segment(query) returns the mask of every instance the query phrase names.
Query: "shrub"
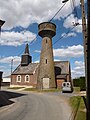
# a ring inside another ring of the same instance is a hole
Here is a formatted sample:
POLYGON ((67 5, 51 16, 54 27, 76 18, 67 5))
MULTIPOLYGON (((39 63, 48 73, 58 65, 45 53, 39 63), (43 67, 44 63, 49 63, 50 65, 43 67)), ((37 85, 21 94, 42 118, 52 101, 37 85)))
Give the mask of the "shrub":
POLYGON ((80 87, 80 91, 86 90, 86 86, 85 77, 81 77, 79 78, 73 79, 73 83, 74 87, 80 87))

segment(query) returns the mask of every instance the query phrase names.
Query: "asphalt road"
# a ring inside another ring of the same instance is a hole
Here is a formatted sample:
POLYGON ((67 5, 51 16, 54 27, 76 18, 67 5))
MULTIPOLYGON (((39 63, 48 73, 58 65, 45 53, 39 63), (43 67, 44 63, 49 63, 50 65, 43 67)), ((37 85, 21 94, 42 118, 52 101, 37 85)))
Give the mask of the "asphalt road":
MULTIPOLYGON (((56 95, 52 93, 52 94, 41 93, 29 92, 24 92, 23 96, 22 94, 21 96, 22 92, 20 92, 20 96, 11 98, 10 100, 15 102, 14 103, 8 106, 3 106, 5 107, 0 108, 0 120, 69 120, 71 112, 70 108, 67 101, 66 97, 64 97, 61 95, 56 95)), ((15 93, 18 94, 18 93, 19 92, 15 93)))

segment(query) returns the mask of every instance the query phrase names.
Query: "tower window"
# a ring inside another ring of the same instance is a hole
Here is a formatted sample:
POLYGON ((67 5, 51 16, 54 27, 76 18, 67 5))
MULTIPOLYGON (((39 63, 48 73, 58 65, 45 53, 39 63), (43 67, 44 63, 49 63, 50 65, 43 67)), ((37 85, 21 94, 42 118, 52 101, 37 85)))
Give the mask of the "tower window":
POLYGON ((46 60, 46 65, 47 63, 47 58, 46 60))
POLYGON ((46 42, 47 44, 47 40, 46 38, 46 42))

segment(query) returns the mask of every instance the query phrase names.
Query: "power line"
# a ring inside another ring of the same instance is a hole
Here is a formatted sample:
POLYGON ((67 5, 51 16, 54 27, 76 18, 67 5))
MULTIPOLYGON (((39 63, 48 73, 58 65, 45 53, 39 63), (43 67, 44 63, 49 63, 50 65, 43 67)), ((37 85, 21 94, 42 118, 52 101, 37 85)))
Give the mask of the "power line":
MULTIPOLYGON (((55 17, 62 9, 65 5, 67 3, 64 3, 54 15, 48 22, 51 22, 55 17)), ((37 34, 33 41, 30 43, 30 45, 34 43, 33 42, 37 39, 39 35, 37 34)), ((61 36, 53 45, 57 43, 57 42, 63 38, 65 37, 63 36, 61 36)), ((23 51, 22 51, 17 55, 20 56, 23 51)), ((70 31, 66 32, 66 34, 70 33, 68 32, 70 31)), ((47 25, 45 27, 49 24, 47 22, 47 25)), ((70 32, 72 30, 71 28, 70 32)), ((15 59, 14 57, 13 60, 15 59)), ((74 27, 73 26, 73 28, 74 28, 74 27)), ((44 29, 45 29, 45 28, 44 27, 44 29)), ((49 48, 48 47, 48 49, 49 49, 49 48)), ((2 59, 3 59, 3 58, 2 57, 2 59)), ((35 57, 35 59, 36 59, 36 58, 35 57)), ((12 62, 12 59, 11 60, 12 62)))
MULTIPOLYGON (((62 5, 59 9, 54 15, 48 22, 51 22, 55 17, 61 10, 65 5, 66 3, 62 5)), ((34 42, 38 37, 40 35, 37 34, 35 38, 33 39, 34 40, 30 42, 30 46, 31 44, 30 48, 34 42)), ((21 54, 24 50, 23 50, 16 56, 20 56, 21 54)), ((43 30, 45 29, 45 27, 49 24, 47 23, 43 30)), ((25 30, 24 28, 24 32, 28 29, 26 28, 25 30)), ((0 58, 1 59, 2 59, 4 58, 0 58)), ((40 43, 40 42, 39 41, 39 43, 40 43)), ((15 58, 14 57, 14 59, 15 59, 15 58)))
POLYGON ((65 4, 59 8, 59 9, 55 14, 49 21, 50 22, 54 19, 56 15, 60 12, 65 5, 67 3, 63 3, 65 4))
MULTIPOLYGON (((62 10, 63 7, 64 7, 66 3, 65 2, 48 22, 51 22, 59 12, 62 10)), ((30 45, 32 45, 36 39, 38 38, 39 35, 37 34, 36 37, 33 39, 33 41, 30 42, 30 45)), ((43 28, 43 31, 48 24, 47 22, 46 26, 43 28)), ((23 52, 21 51, 18 56, 23 52)), ((39 42, 40 43, 40 42, 39 42)), ((31 46, 30 47, 31 47, 31 46)), ((33 51, 32 51, 33 52, 33 51)))
MULTIPOLYGON (((48 22, 50 22, 54 19, 56 15, 60 12, 65 5, 67 3, 64 3, 54 15, 48 22)), ((36 41, 36 38, 40 35, 37 34, 33 41, 30 43, 30 44, 34 42, 35 39, 36 41)), ((43 29, 44 30, 48 24, 49 23, 47 23, 43 29)))

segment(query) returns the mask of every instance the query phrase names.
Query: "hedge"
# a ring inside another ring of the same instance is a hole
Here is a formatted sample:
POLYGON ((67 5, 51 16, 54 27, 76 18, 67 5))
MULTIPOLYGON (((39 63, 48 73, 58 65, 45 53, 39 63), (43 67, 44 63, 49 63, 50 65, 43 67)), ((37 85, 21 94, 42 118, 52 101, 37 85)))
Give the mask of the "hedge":
POLYGON ((86 84, 85 77, 81 77, 79 78, 73 79, 73 86, 76 87, 80 87, 80 89, 81 91, 86 90, 86 84))

